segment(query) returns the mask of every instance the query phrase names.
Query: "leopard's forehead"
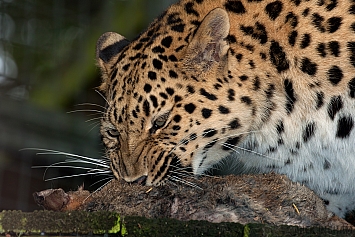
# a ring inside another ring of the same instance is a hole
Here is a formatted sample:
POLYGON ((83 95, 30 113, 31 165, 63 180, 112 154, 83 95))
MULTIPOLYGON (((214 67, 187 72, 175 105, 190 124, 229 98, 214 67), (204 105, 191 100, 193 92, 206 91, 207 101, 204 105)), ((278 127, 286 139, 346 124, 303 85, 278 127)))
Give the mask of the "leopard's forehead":
POLYGON ((180 64, 174 53, 167 56, 162 54, 163 50, 168 51, 169 45, 164 42, 171 37, 167 36, 162 38, 158 43, 154 42, 148 47, 143 48, 142 44, 139 39, 131 43, 126 51, 122 52, 120 58, 113 71, 112 80, 108 89, 108 100, 111 104, 108 109, 115 113, 120 115, 112 120, 115 122, 129 121, 129 125, 135 125, 135 120, 139 120, 140 128, 143 129, 145 120, 159 113, 172 109, 172 106, 188 96, 189 94, 186 88, 191 84, 185 80, 186 76, 180 68, 180 64), (165 47, 160 43, 162 41, 165 47))
MULTIPOLYGON (((160 17, 161 20, 155 22, 150 25, 149 29, 131 42, 117 55, 117 61, 112 65, 113 69, 106 83, 106 91, 107 99, 111 105, 109 109, 115 114, 120 110, 118 114, 126 117, 122 118, 118 116, 111 120, 120 122, 132 119, 138 119, 138 116, 144 117, 148 117, 159 112, 164 109, 168 110, 172 107, 171 103, 175 104, 190 95, 195 81, 187 81, 188 76, 196 80, 195 75, 182 70, 181 59, 188 44, 189 37, 181 37, 188 32, 193 32, 198 27, 197 23, 188 29, 183 26, 182 20, 178 17, 176 13, 172 14, 167 12, 160 17), (160 23, 164 18, 168 19, 169 24, 164 24, 160 23)), ((133 124, 133 120, 129 123, 133 124)))
POLYGON ((168 87, 167 83, 171 82, 170 87, 175 85, 184 79, 184 74, 181 74, 180 64, 178 59, 179 55, 168 47, 171 47, 172 38, 171 36, 161 37, 161 40, 154 37, 148 42, 146 42, 146 37, 142 36, 141 37, 132 42, 124 51, 120 53, 119 57, 111 76, 111 91, 120 90, 122 95, 115 95, 113 99, 117 99, 117 96, 122 96, 126 95, 134 98, 139 95, 136 93, 145 94, 149 93, 157 89, 163 87, 168 87), (170 41, 169 45, 166 41, 170 41))

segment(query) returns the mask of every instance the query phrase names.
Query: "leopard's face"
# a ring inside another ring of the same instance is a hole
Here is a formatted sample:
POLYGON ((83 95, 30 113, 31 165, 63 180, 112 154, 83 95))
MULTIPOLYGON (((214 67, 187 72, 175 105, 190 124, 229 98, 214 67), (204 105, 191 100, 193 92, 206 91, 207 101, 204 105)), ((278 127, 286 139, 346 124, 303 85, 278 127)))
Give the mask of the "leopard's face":
MULTIPOLYGON (((164 69, 162 60, 157 57, 146 59, 138 59, 134 62, 140 70, 133 68, 128 72, 124 71, 116 73, 118 78, 125 78, 125 80, 117 81, 117 85, 108 90, 108 96, 109 100, 108 107, 102 123, 101 131, 108 155, 111 160, 111 167, 116 177, 122 178, 129 182, 139 181, 141 177, 146 177, 146 185, 158 184, 172 174, 167 171, 174 167, 189 166, 191 162, 190 155, 187 155, 186 143, 192 138, 187 138, 193 122, 188 120, 187 112, 184 108, 192 107, 188 112, 193 112, 192 105, 185 105, 183 101, 187 99, 191 99, 195 96, 186 90, 187 83, 179 83, 178 79, 175 83, 169 83, 172 74, 177 77, 183 77, 179 68, 172 66, 178 62, 164 62, 164 69), (165 68, 174 68, 174 72, 165 70, 165 68), (133 83, 128 83, 129 79, 133 83)), ((123 68, 127 63, 124 58, 117 64, 117 68, 123 68)))
MULTIPOLYGON (((235 107, 236 91, 227 86, 225 75, 225 70, 228 75, 228 54, 225 48, 215 52, 219 57, 216 62, 210 62, 209 68, 207 72, 197 76, 187 60, 188 56, 185 49, 180 53, 171 54, 166 61, 159 54, 148 52, 158 50, 149 48, 145 52, 139 51, 143 55, 150 53, 149 57, 143 56, 134 59, 127 52, 135 52, 134 48, 140 43, 134 42, 126 46, 125 51, 118 56, 127 53, 125 57, 119 60, 109 76, 112 80, 105 84, 106 97, 108 101, 108 107, 102 122, 101 131, 108 155, 111 160, 111 167, 116 177, 124 179, 129 182, 140 181, 146 176, 145 185, 157 185, 167 180, 176 181, 186 174, 200 174, 227 155, 243 137, 240 129, 243 122, 249 118, 251 108, 245 103, 239 108, 235 107), (211 76, 216 79, 212 86, 206 83, 211 76), (217 87, 224 96, 211 93, 217 87)), ((171 36, 163 36, 158 42, 162 42, 171 36)), ((228 47, 226 42, 222 40, 223 47, 228 47)), ((162 44, 154 47, 164 47, 162 44)))
POLYGON ((110 67, 104 66, 103 72, 107 78, 101 87, 105 92, 108 103, 108 107, 102 122, 101 131, 114 175, 129 182, 140 181, 146 176, 145 185, 157 185, 167 180, 176 181, 186 174, 200 174, 231 152, 243 137, 243 124, 251 123, 252 110, 247 95, 243 101, 236 101, 239 94, 244 92, 231 88, 227 83, 233 80, 228 69, 231 63, 228 43, 226 39, 229 29, 228 15, 222 9, 217 9, 200 27, 194 39, 183 47, 176 43, 180 37, 157 33, 148 32, 155 40, 147 48, 141 39, 149 38, 144 34, 136 41, 129 43, 119 35, 112 33, 108 33, 99 40, 98 51, 101 56, 100 63, 115 61, 106 76, 104 71, 110 67), (103 54, 107 48, 112 51, 112 46, 106 42, 108 38, 117 43, 120 53, 107 60, 103 54), (194 55, 201 50, 201 37, 206 40, 203 52, 199 56, 194 55), (213 93, 217 88, 221 96, 213 93), (216 30, 211 35, 210 31, 211 27, 216 30), (179 46, 182 50, 175 50, 179 46), (210 84, 212 76, 214 82, 210 84))

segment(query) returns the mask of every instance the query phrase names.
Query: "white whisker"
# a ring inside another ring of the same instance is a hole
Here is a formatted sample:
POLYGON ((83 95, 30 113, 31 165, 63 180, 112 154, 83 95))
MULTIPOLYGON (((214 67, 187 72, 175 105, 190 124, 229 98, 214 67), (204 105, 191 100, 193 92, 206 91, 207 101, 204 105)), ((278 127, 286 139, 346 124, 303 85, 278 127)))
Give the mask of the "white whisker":
POLYGON ((96 90, 94 91, 99 94, 105 101, 107 104, 111 104, 109 102, 106 98, 100 91, 96 90))
POLYGON ((72 113, 81 112, 95 112, 99 114, 104 114, 105 112, 99 110, 91 109, 82 109, 78 110, 75 110, 67 112, 68 114, 72 113))
POLYGON ((193 174, 193 172, 191 172, 187 171, 191 168, 189 167, 184 167, 180 166, 182 167, 171 165, 170 163, 170 167, 176 168, 174 169, 177 170, 182 170, 189 173, 193 174))
POLYGON ((87 197, 83 200, 85 201, 91 196, 102 189, 103 188, 113 180, 114 179, 111 179, 105 183, 95 190, 94 192, 90 193, 91 194, 87 196, 89 197, 87 197))
POLYGON ((103 109, 107 109, 103 106, 98 104, 88 103, 81 103, 74 106, 91 106, 98 107, 103 109))
MULTIPOLYGON (((98 183, 102 182, 106 180, 112 181, 111 180, 114 178, 111 174, 111 176, 101 179, 97 181, 90 185, 90 187, 91 187, 97 184, 98 183)), ((101 187, 100 185, 99 190, 101 187)), ((104 183, 107 184, 107 183, 108 182, 104 183)))
POLYGON ((74 166, 54 166, 50 165, 52 166, 33 166, 30 168, 65 168, 80 169, 84 170, 99 171, 103 171, 108 169, 102 169, 86 167, 74 166))
POLYGON ((257 155, 260 156, 264 157, 269 159, 278 161, 278 159, 270 157, 261 153, 248 149, 242 147, 236 146, 235 146, 236 148, 246 152, 252 153, 257 155))
POLYGON ((69 158, 66 160, 54 163, 50 165, 42 166, 34 166, 31 168, 46 168, 43 175, 43 179, 46 181, 56 180, 60 179, 77 177, 82 176, 94 175, 96 176, 105 175, 107 178, 101 180, 112 179, 113 175, 110 169, 110 160, 105 156, 100 159, 97 159, 89 157, 64 152, 47 149, 35 148, 24 148, 23 150, 32 150, 37 151, 36 155, 62 155, 69 158), (49 169, 53 168, 61 168, 86 171, 84 173, 69 175, 50 178, 46 178, 49 169))
POLYGON ((174 181, 179 182, 188 186, 202 190, 204 190, 196 184, 193 183, 183 179, 176 176, 172 176, 168 175, 167 177, 172 181, 174 181))
POLYGON ((94 158, 88 157, 83 156, 69 153, 58 151, 48 149, 34 148, 25 148, 20 150, 21 151, 26 150, 43 151, 41 152, 35 153, 38 155, 63 155, 65 156, 78 158, 80 159, 92 161, 97 163, 106 164, 109 162, 107 161, 106 161, 94 158))
MULTIPOLYGON (((45 180, 45 175, 46 177, 47 171, 51 168, 61 168, 57 165, 61 164, 76 163, 81 163, 88 164, 92 165, 99 166, 103 167, 105 169, 96 169, 102 171, 109 170, 109 165, 104 165, 91 162, 87 161, 80 160, 74 159, 76 160, 67 160, 59 162, 54 163, 48 166, 43 166, 43 168, 46 168, 43 175, 43 179, 45 180)), ((84 167, 80 168, 83 169, 92 169, 94 168, 84 167)), ((31 168, 36 168, 40 166, 35 166, 31 168)), ((75 167, 73 166, 67 166, 70 167, 75 167)))
MULTIPOLYGON (((85 121, 86 123, 89 122, 94 121, 97 122, 94 120, 100 120, 103 118, 101 117, 95 117, 97 118, 92 118, 85 121)), ((96 124, 96 123, 95 122, 95 124, 96 124)))
POLYGON ((190 177, 188 178, 193 177, 194 179, 198 179, 196 177, 186 174, 184 174, 180 172, 175 171, 171 171, 169 172, 177 175, 181 177, 190 177))
POLYGON ((57 177, 45 179, 45 181, 49 181, 61 179, 67 178, 78 177, 91 175, 104 174, 109 174, 112 172, 110 171, 102 171, 98 172, 92 173, 91 172, 80 174, 76 174, 64 176, 57 177))
POLYGON ((101 124, 100 120, 99 122, 91 123, 93 124, 89 125, 93 127, 87 132, 89 133, 98 126, 102 125, 101 124))
MULTIPOLYGON (((78 163, 89 164, 99 166, 106 168, 109 168, 109 162, 107 161, 102 162, 102 161, 91 160, 87 160, 79 159, 70 158, 65 160, 64 161, 52 164, 53 165, 63 163, 78 163)), ((57 155, 55 154, 49 154, 52 155, 57 155)), ((38 154, 41 155, 45 155, 43 154, 38 154)))
POLYGON ((206 173, 201 173, 203 174, 199 174, 199 176, 206 177, 214 178, 218 178, 218 176, 205 174, 206 173))
POLYGON ((235 151, 233 152, 240 154, 238 153, 241 153, 233 148, 237 146, 235 146, 230 144, 223 144, 223 147, 229 148, 230 150, 235 151))

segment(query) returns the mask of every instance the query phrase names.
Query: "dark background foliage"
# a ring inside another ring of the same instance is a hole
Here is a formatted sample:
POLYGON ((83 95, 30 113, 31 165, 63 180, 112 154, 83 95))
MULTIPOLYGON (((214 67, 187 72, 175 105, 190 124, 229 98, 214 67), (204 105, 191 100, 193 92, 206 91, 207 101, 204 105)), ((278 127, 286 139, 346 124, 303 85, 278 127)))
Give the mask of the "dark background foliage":
MULTIPOLYGON (((89 186, 105 177, 94 175, 49 181, 42 180, 46 169, 34 169, 30 167, 48 165, 65 160, 66 156, 50 155, 36 155, 37 151, 20 149, 27 148, 39 148, 55 150, 97 158, 103 157, 104 153, 99 134, 99 122, 100 112, 82 110, 103 110, 93 104, 105 106, 104 99, 94 90, 100 83, 99 71, 95 66, 95 43, 99 36, 106 31, 115 31, 131 39, 141 31, 168 6, 175 1, 171 0, 8 0, 0 0, 0 210, 17 209, 25 211, 40 209, 33 201, 32 192, 51 188, 62 188, 66 191, 74 190, 84 183, 85 187, 91 190, 98 188, 103 182, 89 186)), ((54 168, 47 171, 45 178, 73 175, 84 172, 75 169, 63 168, 54 168)))

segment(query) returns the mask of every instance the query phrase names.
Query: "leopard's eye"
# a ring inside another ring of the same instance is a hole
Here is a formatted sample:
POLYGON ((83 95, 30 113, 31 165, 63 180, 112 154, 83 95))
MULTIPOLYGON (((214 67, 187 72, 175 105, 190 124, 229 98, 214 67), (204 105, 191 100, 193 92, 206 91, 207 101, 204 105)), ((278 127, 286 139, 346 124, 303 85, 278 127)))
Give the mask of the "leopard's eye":
POLYGON ((114 138, 118 138, 119 136, 120 135, 118 130, 116 129, 109 129, 111 130, 107 130, 108 137, 109 136, 114 138))
POLYGON ((150 133, 152 134, 156 132, 157 130, 161 128, 165 125, 167 120, 168 120, 169 114, 170 113, 166 113, 158 117, 154 120, 152 128, 150 129, 150 133))
POLYGON ((166 119, 166 118, 162 116, 158 118, 154 121, 154 127, 159 128, 163 127, 165 125, 166 119))

